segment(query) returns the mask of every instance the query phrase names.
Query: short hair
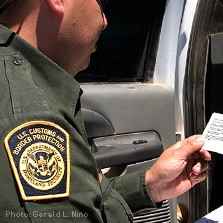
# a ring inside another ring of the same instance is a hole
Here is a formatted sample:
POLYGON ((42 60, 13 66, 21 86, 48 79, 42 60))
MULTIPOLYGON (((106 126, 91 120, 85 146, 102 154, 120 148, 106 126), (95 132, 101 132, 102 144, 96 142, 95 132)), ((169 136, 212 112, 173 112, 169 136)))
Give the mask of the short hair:
POLYGON ((14 25, 18 23, 19 19, 14 16, 16 14, 22 11, 24 14, 24 16, 28 14, 29 12, 29 3, 33 3, 37 0, 0 0, 0 24, 2 24, 10 28, 14 25))

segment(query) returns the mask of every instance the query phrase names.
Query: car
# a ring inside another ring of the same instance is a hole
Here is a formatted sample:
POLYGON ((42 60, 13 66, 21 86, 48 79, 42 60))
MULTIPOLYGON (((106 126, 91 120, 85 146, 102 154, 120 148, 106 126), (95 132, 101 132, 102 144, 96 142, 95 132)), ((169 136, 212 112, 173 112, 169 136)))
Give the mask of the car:
MULTIPOLYGON (((108 18, 108 27, 100 38, 97 50, 93 56, 89 68, 77 76, 83 90, 82 103, 82 109, 90 145, 95 149, 95 156, 100 166, 108 177, 124 174, 143 168, 151 166, 159 156, 164 149, 175 142, 193 134, 202 134, 208 120, 213 112, 223 112, 223 104, 220 99, 222 84, 223 44, 223 0, 162 0, 150 1, 142 0, 138 3, 126 0, 120 1, 114 0, 109 2, 106 14, 108 18), (134 150, 139 151, 136 155, 134 150)), ((221 205, 223 199, 220 191, 222 186, 220 174, 221 156, 213 154, 208 180, 177 199, 164 202, 162 207, 155 209, 147 209, 135 213, 134 222, 177 222, 177 205, 182 208, 184 222, 193 222, 212 210, 221 205)))

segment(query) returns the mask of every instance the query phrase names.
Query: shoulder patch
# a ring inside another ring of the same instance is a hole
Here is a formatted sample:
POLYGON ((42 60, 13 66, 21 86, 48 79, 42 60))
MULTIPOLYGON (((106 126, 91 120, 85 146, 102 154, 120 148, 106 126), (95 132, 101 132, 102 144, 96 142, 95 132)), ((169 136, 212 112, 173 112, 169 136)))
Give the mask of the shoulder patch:
POLYGON ((70 176, 70 162, 69 139, 69 134, 62 128, 58 125, 54 123, 46 121, 31 121, 21 125, 12 130, 5 138, 5 145, 11 165, 15 177, 23 200, 39 200, 64 197, 69 196, 70 176))

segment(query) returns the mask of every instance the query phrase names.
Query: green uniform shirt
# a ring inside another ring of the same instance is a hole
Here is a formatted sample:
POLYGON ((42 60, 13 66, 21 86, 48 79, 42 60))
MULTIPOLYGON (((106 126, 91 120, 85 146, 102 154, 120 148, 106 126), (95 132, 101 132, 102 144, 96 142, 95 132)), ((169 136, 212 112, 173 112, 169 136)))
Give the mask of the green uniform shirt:
POLYGON ((0 138, 1 142, 0 159, 0 222, 76 222, 109 223, 116 222, 125 223, 132 221, 132 212, 154 205, 145 193, 144 186, 144 171, 112 179, 103 179, 101 184, 98 180, 97 166, 88 144, 80 109, 80 98, 81 92, 80 87, 73 77, 39 51, 33 48, 5 27, 0 26, 0 106, 0 138))

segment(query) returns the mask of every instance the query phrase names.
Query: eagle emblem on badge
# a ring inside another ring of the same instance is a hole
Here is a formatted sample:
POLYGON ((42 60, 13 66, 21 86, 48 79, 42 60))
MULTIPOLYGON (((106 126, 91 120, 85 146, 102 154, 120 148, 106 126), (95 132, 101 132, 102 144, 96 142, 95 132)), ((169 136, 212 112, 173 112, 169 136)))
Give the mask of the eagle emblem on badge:
POLYGON ((69 149, 69 136, 67 132, 59 126, 54 123, 43 121, 32 121, 19 126, 12 131, 5 137, 5 145, 14 174, 16 179, 23 199, 26 200, 37 200, 53 198, 65 197, 69 195, 70 162, 69 149))
POLYGON ((39 190, 48 190, 56 186, 60 182, 63 177, 65 168, 63 159, 60 153, 53 147, 49 145, 45 144, 38 143, 33 145, 25 150, 21 156, 20 163, 19 167, 21 174, 28 184, 35 188, 39 190))

